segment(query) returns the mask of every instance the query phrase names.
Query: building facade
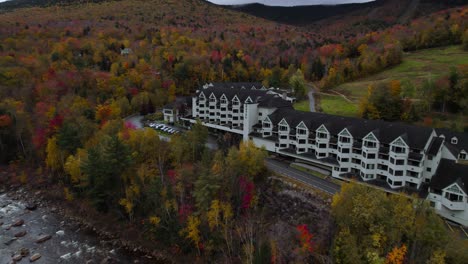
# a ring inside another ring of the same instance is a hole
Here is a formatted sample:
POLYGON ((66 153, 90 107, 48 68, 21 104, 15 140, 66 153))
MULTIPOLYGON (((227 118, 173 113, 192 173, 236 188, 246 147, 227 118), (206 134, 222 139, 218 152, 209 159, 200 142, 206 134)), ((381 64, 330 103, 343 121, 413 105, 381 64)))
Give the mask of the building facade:
POLYGON ((320 113, 296 111, 292 108, 291 99, 286 93, 264 87, 259 83, 217 83, 204 85, 192 99, 192 114, 180 118, 192 124, 198 119, 206 126, 215 130, 239 134, 246 140, 251 140, 259 147, 263 147, 269 152, 296 159, 298 161, 330 171, 333 177, 345 180, 352 178, 392 190, 406 189, 411 191, 430 190, 428 198, 433 206, 445 217, 466 225, 461 219, 468 219, 467 196, 464 184, 468 176, 461 168, 450 172, 455 179, 451 186, 430 185, 449 178, 444 171, 446 167, 468 168, 458 163, 467 159, 466 151, 468 142, 466 133, 459 133, 398 123, 337 116, 320 113), (464 205, 450 206, 443 203, 445 194, 455 190, 453 184, 457 185, 461 197, 447 196, 464 205), (458 216, 450 218, 451 213, 458 216), (442 190, 441 197, 436 196, 442 190))

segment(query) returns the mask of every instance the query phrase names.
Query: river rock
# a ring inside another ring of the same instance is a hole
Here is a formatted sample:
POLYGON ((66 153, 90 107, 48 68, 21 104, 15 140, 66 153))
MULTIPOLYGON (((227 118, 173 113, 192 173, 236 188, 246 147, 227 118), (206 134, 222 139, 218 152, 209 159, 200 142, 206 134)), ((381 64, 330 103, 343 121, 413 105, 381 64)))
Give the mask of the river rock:
POLYGON ((21 248, 20 250, 20 254, 21 256, 26 257, 28 254, 29 256, 30 251, 29 253, 29 249, 25 248, 21 248))
POLYGON ((62 230, 60 230, 56 232, 57 235, 62 236, 66 233, 62 230))
POLYGON ((14 236, 18 238, 21 237, 25 236, 27 233, 26 231, 23 231, 16 233, 14 236))
POLYGON ((13 261, 19 261, 24 257, 22 255, 18 254, 16 256, 15 254, 12 258, 13 261))
POLYGON ((38 253, 36 253, 30 257, 30 262, 33 262, 41 258, 41 255, 38 253))
POLYGON ((23 219, 19 219, 15 221, 15 222, 11 225, 15 227, 22 226, 24 224, 24 220, 23 219))
POLYGON ((44 236, 40 236, 36 241, 36 243, 42 243, 50 239, 51 239, 51 235, 42 235, 44 236))
POLYGON ((26 205, 26 209, 31 210, 29 211, 33 211, 37 209, 37 204, 33 203, 28 204, 26 205))

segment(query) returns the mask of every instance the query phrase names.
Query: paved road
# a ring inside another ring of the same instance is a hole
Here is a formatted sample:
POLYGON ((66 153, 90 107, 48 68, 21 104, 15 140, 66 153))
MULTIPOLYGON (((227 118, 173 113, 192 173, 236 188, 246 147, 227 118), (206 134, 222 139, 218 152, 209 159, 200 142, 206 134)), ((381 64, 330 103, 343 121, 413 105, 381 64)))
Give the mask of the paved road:
POLYGON ((289 168, 288 164, 268 158, 264 160, 268 169, 294 179, 318 189, 319 189, 330 194, 334 194, 340 191, 340 187, 336 184, 328 181, 312 175, 290 167, 289 168))
POLYGON ((315 100, 314 95, 315 87, 311 84, 309 82, 309 91, 307 95, 308 95, 310 107, 310 112, 316 112, 315 104, 315 100))

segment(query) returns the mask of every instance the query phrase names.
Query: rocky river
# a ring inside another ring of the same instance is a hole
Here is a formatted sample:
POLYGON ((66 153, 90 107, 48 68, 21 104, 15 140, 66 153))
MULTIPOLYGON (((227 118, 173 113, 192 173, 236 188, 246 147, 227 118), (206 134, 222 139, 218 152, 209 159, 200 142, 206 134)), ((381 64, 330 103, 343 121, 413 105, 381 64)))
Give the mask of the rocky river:
POLYGON ((39 203, 28 203, 21 199, 25 191, 20 189, 14 192, 0 193, 0 264, 15 263, 72 263, 89 264, 94 263, 98 264, 105 263, 153 263, 148 258, 132 256, 125 251, 113 248, 111 243, 99 239, 95 233, 81 229, 80 225, 66 220, 55 207, 49 208, 39 203))

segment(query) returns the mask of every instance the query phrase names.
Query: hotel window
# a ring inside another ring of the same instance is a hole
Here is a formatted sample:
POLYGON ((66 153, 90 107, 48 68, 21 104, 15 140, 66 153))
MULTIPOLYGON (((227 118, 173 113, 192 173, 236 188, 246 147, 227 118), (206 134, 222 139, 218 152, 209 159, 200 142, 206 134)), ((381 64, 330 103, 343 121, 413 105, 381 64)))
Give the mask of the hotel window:
POLYGON ((297 141, 299 142, 297 143, 302 144, 306 144, 306 140, 305 139, 301 139, 297 141))
POLYGON ((280 147, 285 148, 287 147, 287 144, 280 144, 280 147))
POLYGON ((341 151, 343 153, 350 153, 350 149, 348 148, 342 148, 341 151))
POLYGON ((308 132, 304 129, 297 129, 297 134, 302 135, 306 135, 307 133, 308 132))
POLYGON ((327 138, 327 134, 326 133, 318 132, 317 133, 317 138, 327 138))
POLYGON ((341 162, 349 162, 349 158, 341 158, 341 162))
POLYGON ((403 159, 397 159, 396 161, 396 165, 404 165, 404 163, 405 163, 403 159))
POLYGON ((405 153, 405 149, 402 147, 392 146, 392 151, 396 153, 405 153))
POLYGON ((327 146, 327 144, 318 144, 318 147, 321 148, 326 148, 327 146))
POLYGON ((352 140, 348 137, 340 137, 340 142, 345 143, 350 143, 351 141, 352 140))
POLYGON ((403 176, 404 172, 405 171, 400 170, 396 170, 395 172, 394 170, 394 176, 403 176))
POLYGON ((284 125, 280 125, 279 128, 280 131, 287 131, 288 129, 288 127, 284 125))
POLYGON ((366 169, 374 169, 375 168, 375 164, 367 164, 366 169))
POLYGON ((271 128, 269 127, 271 126, 269 122, 264 122, 263 125, 263 127, 267 128, 271 128))
POLYGON ((220 100, 221 104, 227 104, 227 99, 223 98, 220 100))
POLYGON ((288 136, 286 135, 282 135, 281 134, 280 139, 288 139, 288 136))
POLYGON ((377 143, 373 141, 366 141, 368 140, 364 141, 364 146, 368 148, 375 148, 377 147, 377 143))
POLYGON ((375 159, 376 158, 376 154, 373 154, 367 153, 367 159, 375 159))
POLYGON ((400 181, 395 181, 394 184, 396 186, 402 186, 402 182, 400 181))
POLYGON ((445 194, 445 198, 453 202, 462 202, 463 200, 463 196, 447 192, 445 194))
POLYGON ((298 152, 304 152, 307 150, 304 148, 300 148, 299 147, 298 152))

